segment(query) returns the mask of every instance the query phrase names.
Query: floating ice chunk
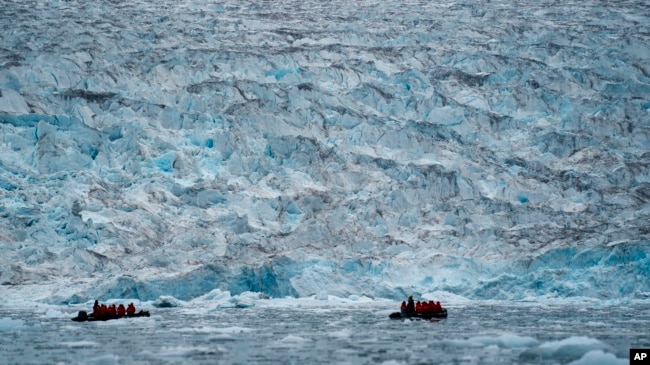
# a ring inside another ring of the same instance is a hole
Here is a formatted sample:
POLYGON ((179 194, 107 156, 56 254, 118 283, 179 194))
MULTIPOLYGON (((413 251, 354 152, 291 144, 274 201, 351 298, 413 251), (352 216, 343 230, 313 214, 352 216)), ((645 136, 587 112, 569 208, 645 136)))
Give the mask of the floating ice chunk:
POLYGON ((500 348, 530 348, 539 345, 539 341, 531 337, 525 336, 521 336, 514 334, 504 334, 499 336, 478 336, 472 337, 464 341, 454 341, 454 343, 464 345, 472 345, 497 346, 500 348))
POLYGON ((405 362, 401 362, 396 360, 389 360, 381 363, 383 365, 400 365, 405 364, 405 362))
POLYGON ((44 317, 49 318, 68 318, 69 316, 69 314, 53 309, 49 308, 44 315, 44 317))
POLYGON ((327 333, 330 337, 341 338, 346 339, 351 337, 352 336, 352 332, 350 329, 346 328, 336 331, 327 333))
POLYGON ((232 326, 232 327, 217 328, 215 331, 219 333, 226 334, 233 334, 249 332, 255 331, 254 329, 245 327, 232 326))
POLYGON ((215 327, 209 326, 199 326, 201 327, 197 327, 179 328, 173 329, 171 330, 175 332, 186 333, 221 333, 220 329, 215 327))
POLYGON ((630 362, 626 359, 619 359, 614 354, 606 353, 601 350, 595 350, 588 352, 578 360, 570 362, 569 365, 625 365, 630 362))
POLYGON ((222 301, 229 300, 231 297, 231 293, 228 291, 223 291, 220 289, 214 289, 208 293, 199 298, 201 299, 211 301, 222 301))
POLYGON ((88 363, 91 364, 97 364, 106 365, 119 364, 121 359, 119 356, 111 354, 107 354, 107 355, 100 356, 95 358, 92 358, 88 359, 88 363))
POLYGON ((0 319, 0 331, 4 331, 11 330, 20 329, 25 327, 25 321, 20 319, 15 320, 8 317, 3 317, 5 318, 0 319))
POLYGON ((531 337, 525 336, 521 336, 513 334, 505 334, 498 337, 497 336, 497 340, 499 347, 512 348, 526 348, 538 345, 539 341, 531 337))
POLYGON ((270 344, 269 347, 282 348, 301 347, 311 342, 310 340, 297 336, 293 335, 289 335, 281 339, 270 344))
POLYGON ((609 350, 608 346, 597 339, 581 336, 574 336, 563 340, 546 342, 537 347, 526 350, 519 357, 524 360, 529 359, 551 359, 561 361, 572 361, 580 359, 589 352, 600 350, 602 351, 609 350))
POLYGON ((153 302, 152 305, 159 308, 167 308, 178 307, 182 306, 182 302, 172 296, 161 296, 153 302))
POLYGON ((207 347, 191 346, 192 347, 179 346, 169 347, 162 347, 159 352, 159 355, 166 356, 177 356, 200 355, 204 355, 220 353, 225 351, 221 346, 213 347, 207 347))
POLYGON ((96 347, 100 345, 96 342, 90 341, 76 341, 72 342, 63 342, 59 344, 62 346, 73 348, 92 347, 96 347))
POLYGON ((235 307, 240 308, 246 308, 255 306, 255 302, 260 299, 260 294, 253 292, 244 292, 237 296, 231 298, 230 303, 234 304, 235 307))

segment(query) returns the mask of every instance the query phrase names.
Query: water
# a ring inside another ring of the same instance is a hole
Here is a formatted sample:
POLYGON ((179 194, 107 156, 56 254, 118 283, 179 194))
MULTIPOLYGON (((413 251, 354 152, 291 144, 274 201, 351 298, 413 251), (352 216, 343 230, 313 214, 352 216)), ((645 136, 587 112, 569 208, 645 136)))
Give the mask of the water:
POLYGON ((152 309, 152 317, 103 322, 77 323, 68 319, 76 313, 65 307, 64 312, 32 315, 0 307, 0 364, 329 364, 565 364, 579 359, 588 352, 601 350, 600 358, 627 365, 630 348, 650 347, 650 304, 639 304, 622 307, 587 307, 583 305, 551 306, 534 304, 504 305, 477 304, 449 307, 449 318, 436 322, 387 319, 394 305, 361 303, 357 306, 337 307, 261 307, 241 309, 187 308, 152 309))

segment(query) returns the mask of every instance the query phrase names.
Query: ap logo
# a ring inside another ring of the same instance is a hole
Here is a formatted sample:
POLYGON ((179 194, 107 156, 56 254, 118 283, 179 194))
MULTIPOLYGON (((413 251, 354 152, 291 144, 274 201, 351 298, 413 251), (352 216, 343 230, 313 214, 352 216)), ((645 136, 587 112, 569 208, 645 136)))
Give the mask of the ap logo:
POLYGON ((630 363, 631 365, 635 365, 650 364, 650 349, 630 349, 630 363))

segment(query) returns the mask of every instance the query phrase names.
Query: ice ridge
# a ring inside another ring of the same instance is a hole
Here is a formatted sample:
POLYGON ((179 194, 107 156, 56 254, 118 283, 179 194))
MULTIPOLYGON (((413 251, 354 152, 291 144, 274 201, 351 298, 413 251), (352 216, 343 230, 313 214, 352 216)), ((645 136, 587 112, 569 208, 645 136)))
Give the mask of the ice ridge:
POLYGON ((409 294, 445 291, 470 298, 521 299, 539 297, 647 298, 650 292, 649 239, 650 206, 650 57, 647 6, 634 0, 606 3, 591 1, 547 2, 354 2, 280 1, 273 4, 231 1, 61 1, 5 2, 0 21, 8 31, 0 36, 0 283, 18 295, 38 284, 52 287, 39 291, 39 299, 55 302, 82 302, 93 298, 126 297, 150 300, 166 294, 185 300, 219 289, 232 292, 257 291, 275 297, 329 294, 400 298, 409 294))

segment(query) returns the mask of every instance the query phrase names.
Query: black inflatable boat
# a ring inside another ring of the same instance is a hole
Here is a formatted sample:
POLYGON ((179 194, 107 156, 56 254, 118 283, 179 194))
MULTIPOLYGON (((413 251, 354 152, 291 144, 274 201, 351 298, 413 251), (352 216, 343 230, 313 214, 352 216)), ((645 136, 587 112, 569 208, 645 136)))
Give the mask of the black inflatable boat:
POLYGON ((149 317, 151 313, 142 310, 138 312, 130 315, 117 316, 119 315, 108 315, 95 317, 91 313, 89 316, 86 311, 79 311, 78 316, 71 319, 76 322, 97 321, 105 321, 109 320, 125 318, 144 317, 149 317))
POLYGON ((422 319, 427 320, 438 319, 442 319, 447 318, 447 310, 443 308, 441 311, 425 312, 408 313, 395 312, 390 314, 389 317, 392 319, 422 319))

